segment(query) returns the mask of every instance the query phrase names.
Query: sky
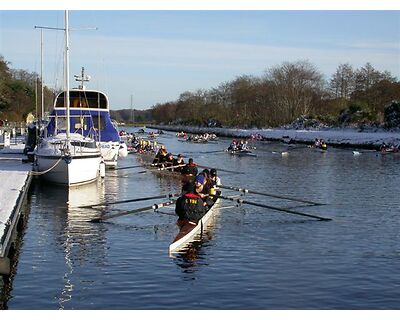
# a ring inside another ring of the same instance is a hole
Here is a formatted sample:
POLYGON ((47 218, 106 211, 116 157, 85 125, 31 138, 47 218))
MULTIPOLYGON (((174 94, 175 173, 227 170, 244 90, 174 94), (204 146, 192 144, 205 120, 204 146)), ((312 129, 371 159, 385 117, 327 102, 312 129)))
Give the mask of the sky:
MULTIPOLYGON (((329 79, 340 63, 349 63, 357 69, 369 62, 380 71, 388 70, 400 80, 400 11, 350 11, 318 10, 308 11, 272 10, 116 10, 70 10, 70 19, 70 61, 71 85, 75 86, 73 75, 78 74, 83 66, 91 79, 87 87, 105 92, 109 96, 111 109, 130 108, 131 104, 135 109, 146 109, 155 104, 177 100, 182 92, 214 88, 241 75, 262 76, 267 69, 285 62, 295 62, 299 60, 307 60, 329 79)), ((40 72, 40 31, 33 26, 64 27, 64 12, 60 10, 4 10, 0 9, 0 53, 12 68, 40 72)), ((63 31, 44 30, 44 82, 48 87, 61 88, 63 79, 63 31)))

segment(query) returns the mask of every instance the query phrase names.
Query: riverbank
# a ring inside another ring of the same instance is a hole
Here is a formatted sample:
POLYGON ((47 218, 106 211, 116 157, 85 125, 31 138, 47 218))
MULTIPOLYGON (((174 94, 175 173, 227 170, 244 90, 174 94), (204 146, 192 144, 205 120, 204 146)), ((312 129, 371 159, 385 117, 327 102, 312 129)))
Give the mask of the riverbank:
POLYGON ((313 144, 316 138, 324 139, 328 145, 342 147, 368 149, 377 149, 383 143, 396 145, 400 145, 400 132, 382 131, 378 132, 366 131, 361 132, 355 129, 338 129, 316 130, 265 129, 244 129, 222 128, 210 128, 204 127, 182 126, 160 125, 152 125, 147 128, 170 131, 194 133, 214 133, 220 136, 236 138, 251 138, 252 135, 258 135, 262 137, 262 140, 269 141, 280 141, 288 143, 313 144))
POLYGON ((19 144, 0 150, 0 179, 1 183, 0 188, 0 276, 4 275, 8 276, 11 271, 13 251, 15 250, 16 234, 15 232, 20 224, 22 213, 22 207, 26 198, 32 178, 30 174, 32 164, 21 162, 24 157, 23 152, 24 144, 19 144))

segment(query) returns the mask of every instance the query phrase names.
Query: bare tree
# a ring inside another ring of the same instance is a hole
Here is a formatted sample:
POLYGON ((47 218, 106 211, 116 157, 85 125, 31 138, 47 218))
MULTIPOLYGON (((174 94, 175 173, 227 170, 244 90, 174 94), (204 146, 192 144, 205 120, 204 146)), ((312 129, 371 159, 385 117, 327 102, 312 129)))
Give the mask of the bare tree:
POLYGON ((323 75, 311 64, 307 61, 299 61, 294 63, 287 62, 267 70, 265 77, 272 85, 272 96, 271 96, 273 107, 277 109, 281 117, 281 122, 286 123, 293 121, 297 116, 309 114, 313 108, 312 102, 316 95, 320 95, 324 86, 323 75))
POLYGON ((352 66, 347 63, 345 64, 340 64, 335 72, 330 79, 329 88, 334 95, 335 98, 341 98, 346 100, 349 99, 355 88, 355 73, 352 66))

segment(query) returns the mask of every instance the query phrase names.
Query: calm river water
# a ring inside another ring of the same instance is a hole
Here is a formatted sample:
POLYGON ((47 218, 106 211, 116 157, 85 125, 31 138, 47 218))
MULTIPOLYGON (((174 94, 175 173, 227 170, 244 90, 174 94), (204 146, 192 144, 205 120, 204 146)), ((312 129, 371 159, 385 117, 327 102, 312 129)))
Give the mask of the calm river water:
MULTIPOLYGON (((178 141, 172 132, 158 138, 171 151, 193 157, 198 164, 242 172, 247 174, 219 173, 224 184, 325 203, 325 206, 298 207, 294 210, 331 218, 334 221, 324 222, 253 206, 229 207, 233 204, 226 200, 216 215, 213 224, 196 250, 172 257, 168 253, 168 247, 177 231, 173 209, 163 208, 159 213, 150 211, 113 219, 105 223, 91 223, 86 221, 99 213, 90 209, 78 209, 80 205, 170 193, 179 191, 179 180, 168 178, 161 178, 152 173, 134 174, 143 168, 108 171, 104 182, 70 190, 36 182, 29 198, 29 219, 21 245, 15 274, 3 300, 7 309, 280 309, 400 309, 400 200, 399 193, 400 155, 383 156, 367 151, 356 157, 348 150, 330 148, 325 154, 302 146, 292 147, 284 144, 261 142, 255 143, 257 158, 232 156, 222 152, 204 153, 224 149, 229 143, 229 139, 220 139, 217 143, 193 144, 178 141), (279 153, 287 150, 290 154, 283 156, 279 153)), ((247 194, 244 199, 275 206, 292 207, 300 204, 285 200, 247 194)), ((114 208, 125 209, 136 208, 156 203, 152 202, 128 203, 114 208)), ((119 167, 138 164, 135 154, 119 161, 119 167)))

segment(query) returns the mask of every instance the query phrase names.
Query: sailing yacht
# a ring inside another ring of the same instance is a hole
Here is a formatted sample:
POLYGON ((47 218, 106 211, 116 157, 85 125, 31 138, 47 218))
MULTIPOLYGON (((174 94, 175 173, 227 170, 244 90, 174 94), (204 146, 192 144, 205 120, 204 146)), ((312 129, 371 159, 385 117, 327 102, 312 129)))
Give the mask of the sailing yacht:
MULTIPOLYGON (((100 147, 101 154, 106 167, 116 167, 118 158, 121 153, 122 144, 120 140, 119 134, 110 117, 109 108, 109 101, 107 95, 101 91, 93 90, 87 90, 83 81, 89 81, 91 77, 84 75, 84 68, 82 68, 81 75, 75 75, 75 79, 81 83, 78 87, 69 91, 70 99, 70 117, 77 120, 71 120, 72 126, 70 127, 71 133, 79 133, 84 136, 95 135, 97 141, 100 147)), ((47 127, 47 134, 54 135, 57 126, 56 121, 57 118, 65 116, 66 109, 64 107, 65 92, 60 92, 55 100, 52 113, 52 117, 47 127)))
POLYGON ((35 158, 38 174, 48 181, 69 186, 85 184, 95 181, 99 176, 100 171, 101 155, 98 145, 94 139, 96 136, 95 131, 90 129, 87 135, 84 129, 89 128, 93 128, 93 118, 89 115, 71 115, 70 111, 71 105, 69 83, 69 36, 68 11, 65 11, 65 18, 65 89, 62 93, 58 95, 55 101, 55 105, 59 106, 60 113, 55 112, 50 118, 50 124, 54 123, 54 130, 46 133, 45 137, 41 138, 35 151, 35 158))

